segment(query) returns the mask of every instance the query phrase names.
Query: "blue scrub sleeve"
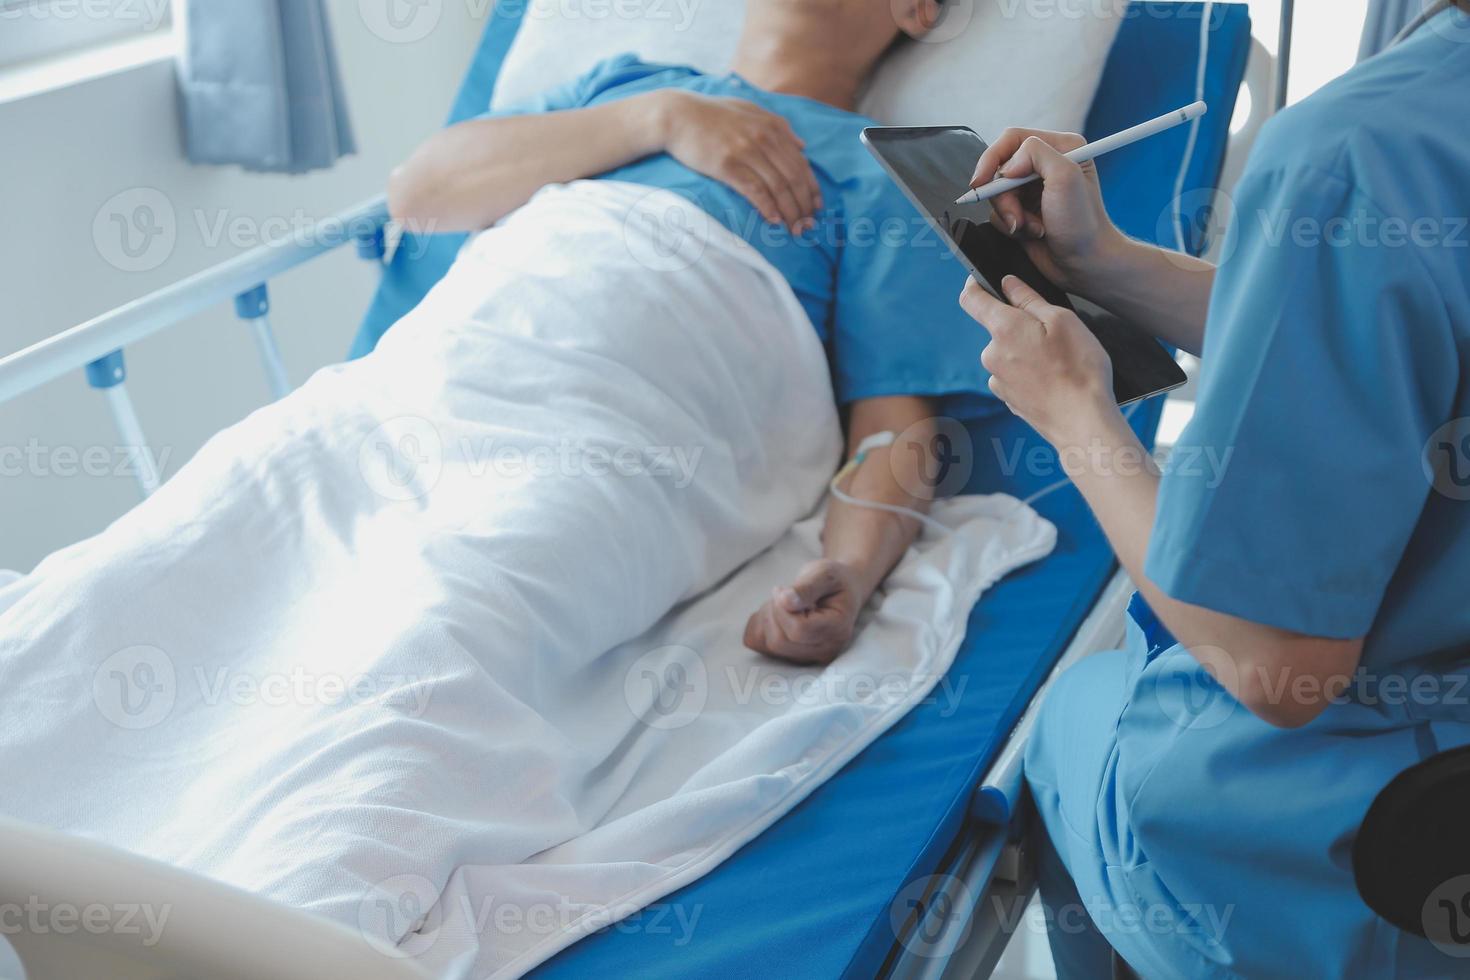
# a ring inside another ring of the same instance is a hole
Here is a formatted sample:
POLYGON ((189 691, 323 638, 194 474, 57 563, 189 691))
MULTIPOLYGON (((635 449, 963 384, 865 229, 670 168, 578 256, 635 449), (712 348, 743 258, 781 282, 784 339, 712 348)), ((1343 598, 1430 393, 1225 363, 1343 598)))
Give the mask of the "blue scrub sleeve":
POLYGON ((831 334, 834 390, 840 403, 888 395, 939 396, 972 392, 989 397, 988 374, 980 365, 980 354, 989 336, 957 305, 968 274, 964 268, 891 181, 880 175, 869 198, 857 198, 848 204, 838 271, 831 334))
POLYGON ((1430 435, 1449 419, 1458 380, 1458 361, 1444 300, 1411 244, 1384 234, 1386 216, 1345 177, 1301 164, 1249 174, 1236 191, 1237 216, 1212 295, 1198 408, 1165 470, 1145 572, 1152 581, 1173 598, 1253 621, 1316 636, 1353 639, 1367 634, 1432 488, 1420 461, 1430 435))

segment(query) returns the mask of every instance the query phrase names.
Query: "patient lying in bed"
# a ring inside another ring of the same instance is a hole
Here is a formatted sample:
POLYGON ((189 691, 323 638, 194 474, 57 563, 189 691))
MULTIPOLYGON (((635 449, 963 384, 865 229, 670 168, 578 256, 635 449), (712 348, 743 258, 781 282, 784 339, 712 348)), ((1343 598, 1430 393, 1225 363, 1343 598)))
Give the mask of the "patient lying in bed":
MULTIPOLYGON (((545 185, 592 177, 666 189, 689 199, 760 252, 787 280, 828 352, 836 399, 846 409, 849 452, 875 432, 901 433, 897 444, 871 453, 850 479, 849 494, 888 504, 924 510, 939 462, 929 451, 938 396, 986 393, 978 333, 953 303, 965 275, 859 143, 858 132, 870 122, 851 111, 868 72, 900 33, 920 36, 939 16, 936 0, 752 0, 731 73, 713 77, 685 67, 645 64, 629 54, 602 63, 581 78, 507 114, 466 122, 435 136, 393 176, 388 199, 396 220, 433 231, 482 230, 521 206, 545 185)), ((827 663, 850 643, 858 612, 913 539, 917 521, 834 502, 824 540, 826 553, 750 617, 745 642, 755 650, 801 662, 827 663)))
POLYGON ((972 500, 936 514, 959 531, 903 556, 916 530, 907 518, 831 505, 820 560, 808 523, 843 452, 838 403, 848 408, 849 443, 885 429, 908 435, 869 456, 847 487, 853 495, 919 509, 929 505, 927 420, 938 397, 984 391, 975 329, 953 301, 964 276, 941 248, 916 242, 918 218, 857 145, 859 118, 845 110, 866 70, 897 32, 886 0, 755 0, 736 75, 715 78, 618 59, 544 101, 547 112, 471 122, 434 139, 393 181, 398 217, 478 230, 443 280, 362 359, 321 370, 297 391, 215 436, 155 494, 96 536, 50 556, 27 577, 0 586, 0 681, 9 698, 0 729, 1 813, 123 847, 340 921, 389 946, 440 958, 441 977, 515 976, 616 909, 636 908, 715 863, 790 806, 929 690, 952 656, 970 602, 988 582, 1051 548, 1051 529, 1013 501, 972 500), (552 934, 495 932, 486 908, 425 935, 423 911, 453 920, 477 896, 530 909, 557 895, 574 899, 574 920, 552 934), (897 561, 888 596, 847 655, 819 669, 762 661, 739 646, 740 626, 771 578, 791 576, 748 620, 746 644, 787 659, 827 663, 849 644, 860 608, 897 561), (764 681, 822 680, 817 697, 763 701, 764 681), (710 709, 669 718, 702 670, 710 709), (733 617, 690 612, 729 595, 733 617), (665 236, 714 216, 703 236, 665 236))

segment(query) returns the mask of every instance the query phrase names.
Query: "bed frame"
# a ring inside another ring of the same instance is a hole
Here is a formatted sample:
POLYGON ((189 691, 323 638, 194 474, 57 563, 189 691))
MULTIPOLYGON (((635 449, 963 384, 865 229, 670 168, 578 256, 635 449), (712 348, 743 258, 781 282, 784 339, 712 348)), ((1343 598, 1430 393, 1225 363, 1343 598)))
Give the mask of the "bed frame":
POLYGON ((1087 655, 1120 647, 1124 638, 1126 610, 1134 585, 1121 570, 1116 572, 1008 739, 998 759, 977 790, 972 807, 974 830, 964 839, 958 855, 946 871, 933 877, 935 888, 923 897, 910 935, 922 935, 922 941, 898 942, 887 976, 893 980, 958 980, 990 976, 1015 932, 1017 920, 1036 890, 1035 865, 1027 845, 1035 815, 1023 790, 1022 764, 1027 741, 1047 692, 1060 674, 1087 655))
POLYGON ((233 301, 237 315, 250 327, 274 398, 281 398, 291 390, 270 323, 269 280, 343 246, 354 244, 363 259, 380 263, 385 255, 385 229, 388 223, 386 199, 382 195, 317 224, 310 233, 276 240, 0 359, 0 404, 82 367, 88 384, 105 395, 124 446, 128 447, 143 497, 157 488, 160 479, 127 391, 124 348, 219 304, 233 301))

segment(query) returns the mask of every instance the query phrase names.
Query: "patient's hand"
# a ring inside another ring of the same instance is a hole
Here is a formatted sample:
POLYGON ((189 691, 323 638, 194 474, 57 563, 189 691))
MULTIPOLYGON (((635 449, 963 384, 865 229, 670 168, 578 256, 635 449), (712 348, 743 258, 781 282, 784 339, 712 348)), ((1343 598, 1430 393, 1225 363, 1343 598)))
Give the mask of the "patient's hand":
POLYGON ((828 664, 851 644, 858 614, 864 602, 861 583, 857 573, 842 562, 824 558, 806 564, 792 585, 775 588, 772 598, 748 619, 743 642, 750 649, 770 656, 803 664, 828 664))
POLYGON ((820 189, 810 165, 803 152, 804 144, 785 118, 743 99, 707 96, 670 89, 663 123, 665 151, 689 168, 731 186, 750 201, 768 222, 784 224, 798 232, 815 222, 812 216, 822 207, 820 189))

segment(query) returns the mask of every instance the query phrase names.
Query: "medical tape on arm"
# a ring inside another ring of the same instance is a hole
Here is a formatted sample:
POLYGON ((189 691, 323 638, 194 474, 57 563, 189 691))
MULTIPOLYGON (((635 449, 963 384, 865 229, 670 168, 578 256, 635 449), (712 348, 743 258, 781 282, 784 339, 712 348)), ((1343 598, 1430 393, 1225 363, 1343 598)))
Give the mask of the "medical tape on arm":
POLYGON ((860 499, 846 494, 839 485, 861 466, 873 450, 890 447, 898 437, 891 430, 870 435, 862 441, 852 459, 838 471, 829 484, 829 490, 834 498, 849 505, 911 518, 923 525, 944 534, 953 534, 953 529, 917 510, 903 506, 860 499))

